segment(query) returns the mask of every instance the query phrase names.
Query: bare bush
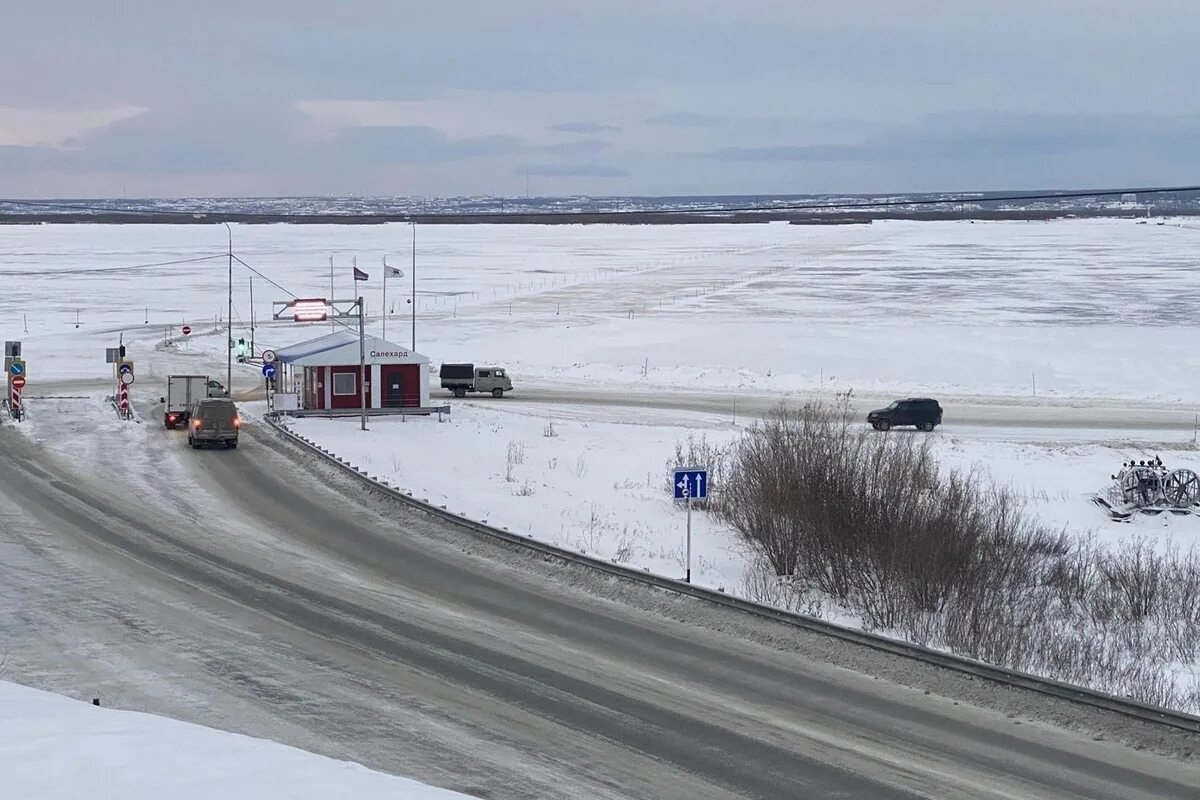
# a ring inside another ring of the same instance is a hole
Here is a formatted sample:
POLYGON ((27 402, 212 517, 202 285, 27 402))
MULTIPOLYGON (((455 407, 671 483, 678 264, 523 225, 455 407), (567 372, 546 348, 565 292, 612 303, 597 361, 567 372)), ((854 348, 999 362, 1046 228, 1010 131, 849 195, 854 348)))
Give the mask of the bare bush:
POLYGON ((1200 678, 1194 677, 1190 686, 1176 675, 1179 665, 1200 661, 1200 556, 1193 550, 1183 555, 1139 539, 1112 550, 1043 526, 1025 512, 1025 494, 994 485, 984 474, 939 469, 926 437, 875 433, 852 424, 845 398, 833 405, 782 406, 747 430, 728 450, 722 497, 716 512, 757 559, 743 579, 743 591, 749 598, 794 611, 813 606, 814 593, 840 610, 856 613, 865 628, 891 631, 915 641, 999 665, 1019 669, 1182 710, 1200 710, 1200 678))
POLYGON ((510 441, 507 447, 505 480, 508 482, 515 482, 515 467, 524 464, 525 460, 525 449, 523 443, 514 441, 510 441))
POLYGON ((666 465, 665 483, 667 491, 673 492, 673 474, 675 470, 695 467, 708 469, 707 499, 702 500, 693 500, 693 507, 710 512, 715 512, 725 485, 727 466, 729 458, 729 446, 711 442, 702 434, 698 437, 689 433, 686 439, 676 443, 675 452, 666 465))

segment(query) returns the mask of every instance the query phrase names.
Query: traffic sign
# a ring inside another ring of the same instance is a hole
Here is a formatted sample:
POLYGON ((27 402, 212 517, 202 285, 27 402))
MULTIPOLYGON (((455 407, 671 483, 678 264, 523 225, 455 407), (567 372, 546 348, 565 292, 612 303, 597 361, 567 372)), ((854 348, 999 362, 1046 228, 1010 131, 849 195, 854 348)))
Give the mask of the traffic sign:
POLYGON ((674 500, 700 499, 706 499, 708 491, 708 476, 707 469, 691 468, 674 470, 673 482, 674 500))
POLYGON ((277 354, 272 350, 264 350, 262 354, 262 358, 263 362, 267 364, 271 364, 275 362, 277 358, 277 354))
POLYGON ((120 376, 120 380, 121 384, 127 386, 133 383, 135 378, 134 374, 130 371, 123 371, 120 376))
POLYGON ((275 376, 277 369, 274 364, 270 363, 265 363, 262 368, 262 373, 265 378, 271 378, 275 376))
POLYGON ((9 366, 9 373, 14 376, 19 376, 25 374, 25 361, 18 359, 14 359, 9 366))
POLYGON ((127 374, 132 374, 133 370, 132 365, 128 363, 121 363, 118 368, 119 371, 122 375, 127 374))
POLYGON ((13 388, 19 390, 23 388, 26 384, 26 379, 22 376, 18 375, 12 379, 11 383, 13 388))
POLYGON ((182 326, 182 333, 186 336, 190 334, 192 330, 190 326, 186 324, 182 326))

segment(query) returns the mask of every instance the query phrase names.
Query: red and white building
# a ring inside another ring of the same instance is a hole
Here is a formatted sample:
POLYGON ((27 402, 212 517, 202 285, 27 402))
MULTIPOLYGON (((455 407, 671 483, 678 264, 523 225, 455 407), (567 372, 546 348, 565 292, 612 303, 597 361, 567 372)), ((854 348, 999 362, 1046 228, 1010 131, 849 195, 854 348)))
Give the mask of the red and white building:
MULTIPOLYGON (((360 342, 357 334, 344 330, 275 351, 278 362, 286 367, 299 395, 301 408, 314 410, 337 409, 357 409, 361 407, 359 379, 360 342)), ((401 346, 369 335, 365 339, 365 360, 367 408, 430 407, 430 359, 401 346)))

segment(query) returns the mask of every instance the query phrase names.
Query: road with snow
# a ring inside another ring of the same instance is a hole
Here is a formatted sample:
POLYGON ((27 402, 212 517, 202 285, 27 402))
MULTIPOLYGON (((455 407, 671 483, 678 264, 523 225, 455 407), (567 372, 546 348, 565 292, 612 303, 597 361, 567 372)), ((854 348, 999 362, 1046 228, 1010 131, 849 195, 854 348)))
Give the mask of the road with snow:
MULTIPOLYGON (((1026 428, 1146 431, 1184 430, 1192 431, 1198 426, 1196 409, 1177 404, 1124 402, 1104 399, 1063 399, 936 395, 945 412, 944 427, 974 426, 996 428, 1026 428)), ((657 409, 723 415, 731 418, 764 416, 783 402, 796 405, 817 397, 831 403, 839 402, 836 392, 779 393, 712 391, 616 391, 588 387, 572 388, 535 384, 518 385, 503 401, 516 404, 570 405, 657 409)), ((852 394, 847 405, 855 416, 864 420, 868 411, 885 406, 902 395, 852 394)), ((435 388, 432 400, 441 402, 444 394, 435 388)))
MULTIPOLYGON (((1091 729, 1072 732, 1036 721, 1053 703, 1040 698, 1009 699, 1027 714, 982 702, 981 688, 954 676, 602 578, 475 537, 377 497, 289 449, 266 430, 248 430, 240 450, 190 452, 143 407, 141 426, 78 413, 78 401, 43 401, 31 437, 0 427, 0 603, 15 612, 0 624, 8 678, 267 738, 486 798, 1077 797, 1129 800, 1194 796, 1200 788, 1200 769, 1183 761, 1125 747, 1091 729)), ((1163 749, 1193 748, 1195 737, 1161 733, 1163 749)), ((1118 719, 1114 732, 1138 728, 1118 719)))

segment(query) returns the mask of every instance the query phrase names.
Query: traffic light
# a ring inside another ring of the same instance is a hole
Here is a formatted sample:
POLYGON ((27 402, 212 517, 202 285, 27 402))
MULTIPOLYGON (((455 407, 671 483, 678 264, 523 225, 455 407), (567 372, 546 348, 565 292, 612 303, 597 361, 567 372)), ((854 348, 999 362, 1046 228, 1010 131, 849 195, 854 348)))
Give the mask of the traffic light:
POLYGON ((122 344, 119 348, 119 355, 122 360, 126 357, 126 347, 122 344))
POLYGON ((237 355, 240 362, 244 362, 248 352, 248 347, 245 337, 240 337, 237 342, 237 355))

